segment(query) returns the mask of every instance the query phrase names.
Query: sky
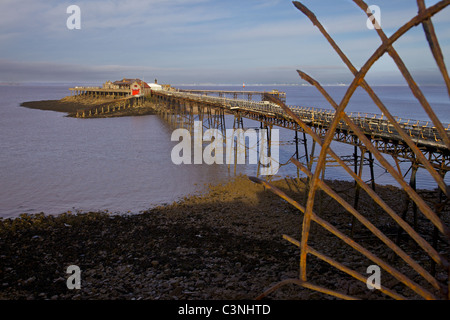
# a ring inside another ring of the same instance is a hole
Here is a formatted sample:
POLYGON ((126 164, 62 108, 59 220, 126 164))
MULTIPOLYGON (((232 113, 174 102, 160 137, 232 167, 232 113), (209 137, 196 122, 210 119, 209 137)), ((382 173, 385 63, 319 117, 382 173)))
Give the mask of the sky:
MULTIPOLYGON (((140 78, 152 83, 156 77, 159 83, 180 84, 304 84, 295 70, 302 70, 324 84, 350 83, 353 76, 317 29, 289 0, 112 0, 108 1, 92 0, 79 1, 43 0, 0 0, 0 82, 24 83, 28 82, 97 83, 125 78, 140 78), (77 5, 80 9, 80 29, 68 29, 67 20, 71 20, 72 12, 67 13, 67 7, 77 5)), ((376 31, 367 28, 367 15, 351 0, 306 0, 301 2, 315 13, 319 20, 359 70, 381 43, 376 31)), ((418 84, 441 84, 442 80, 427 43, 422 27, 418 26, 411 30, 394 45, 418 84)), ((381 26, 388 36, 418 13, 417 5, 415 0, 366 0, 369 5, 380 7, 381 26)), ((390 57, 385 55, 368 72, 367 79, 370 84, 406 84, 390 57)), ((450 57, 450 6, 432 18, 445 59, 450 57)), ((425 1, 429 7, 439 1, 425 1)))

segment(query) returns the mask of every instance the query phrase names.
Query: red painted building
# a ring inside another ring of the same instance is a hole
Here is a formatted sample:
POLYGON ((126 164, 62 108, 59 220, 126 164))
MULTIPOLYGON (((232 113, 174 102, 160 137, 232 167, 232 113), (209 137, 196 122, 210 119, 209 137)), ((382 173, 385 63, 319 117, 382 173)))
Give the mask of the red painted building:
POLYGON ((112 83, 122 89, 130 89, 132 95, 136 95, 145 94, 145 93, 150 91, 150 86, 145 82, 139 79, 129 79, 125 78, 116 82, 112 83))

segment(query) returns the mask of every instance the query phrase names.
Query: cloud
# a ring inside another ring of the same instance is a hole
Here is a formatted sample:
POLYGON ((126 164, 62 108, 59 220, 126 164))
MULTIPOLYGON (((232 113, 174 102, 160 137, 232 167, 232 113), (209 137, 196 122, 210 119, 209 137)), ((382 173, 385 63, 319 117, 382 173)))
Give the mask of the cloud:
MULTIPOLYGON (((273 0, 223 1, 201 0, 120 0, 102 1, 98 0, 63 2, 36 0, 21 0, 19 8, 13 0, 2 0, 0 4, 0 78, 4 81, 11 79, 23 81, 40 79, 53 80, 61 79, 81 81, 85 79, 100 81, 128 76, 133 77, 144 75, 150 78, 156 75, 165 77, 172 82, 239 82, 241 78, 249 78, 251 82, 283 81, 290 82, 299 80, 294 70, 302 69, 326 81, 335 80, 342 76, 344 82, 348 73, 341 60, 313 24, 288 1, 273 0), (76 31, 66 29, 67 9, 68 4, 77 4, 81 7, 82 30, 76 31)), ((362 66, 381 42, 375 31, 366 29, 367 16, 351 1, 344 1, 338 5, 332 0, 305 0, 357 68, 362 66)), ((402 38, 395 46, 411 68, 433 66, 433 60, 423 58, 429 50, 422 28, 418 26, 402 38)), ((417 14, 417 6, 401 1, 378 0, 382 13, 382 26, 388 34, 417 14)), ((450 49, 448 27, 450 21, 449 14, 441 13, 433 17, 445 56, 450 49)), ((374 73, 392 69, 392 63, 382 59, 374 67, 374 73)))
POLYGON ((46 61, 32 62, 23 62, 1 59, 0 62, 0 81, 52 81, 59 79, 66 81, 76 81, 97 80, 102 81, 107 79, 120 78, 124 76, 140 76, 144 73, 148 74, 167 73, 175 73, 180 71, 179 69, 161 68, 148 66, 142 67, 143 66, 107 65, 84 65, 64 63, 59 63, 46 61))
POLYGON ((251 67, 236 69, 232 69, 220 66, 200 68, 165 68, 149 66, 123 65, 92 65, 59 63, 46 61, 34 62, 22 62, 11 60, 0 59, 0 82, 52 82, 56 80, 65 82, 76 83, 94 82, 100 84, 107 80, 116 80, 124 77, 133 78, 143 78, 148 81, 153 81, 154 78, 158 78, 162 82, 174 84, 187 83, 220 83, 233 84, 245 82, 250 83, 297 83, 299 78, 296 72, 295 66, 265 67, 251 67))
MULTIPOLYGON (((66 21, 69 16, 66 11, 67 7, 72 4, 78 5, 81 10, 82 29, 89 32, 86 37, 99 35, 110 36, 113 32, 121 36, 129 32, 150 33, 154 31, 162 32, 192 24, 208 23, 231 16, 228 10, 212 10, 215 3, 207 0, 157 0, 143 1, 133 0, 121 1, 117 0, 109 1, 76 1, 76 3, 21 0, 19 7, 15 1, 5 0, 0 2, 0 29, 3 35, 14 33, 16 41, 32 36, 48 40, 67 38, 68 32, 66 25, 66 21)), ((5 36, 3 40, 10 39, 5 36)))
POLYGON ((261 8, 272 7, 276 6, 280 4, 281 0, 256 0, 255 8, 261 8))

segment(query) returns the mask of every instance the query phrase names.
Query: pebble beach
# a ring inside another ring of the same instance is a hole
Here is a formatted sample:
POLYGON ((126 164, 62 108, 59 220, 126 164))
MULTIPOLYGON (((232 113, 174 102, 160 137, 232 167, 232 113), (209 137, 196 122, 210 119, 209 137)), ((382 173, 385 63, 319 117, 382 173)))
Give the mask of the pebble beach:
MULTIPOLYGON (((190 196, 168 205, 156 207, 138 214, 112 214, 108 212, 67 212, 54 216, 44 214, 23 215, 15 219, 0 219, 0 300, 40 299, 61 300, 229 300, 254 299, 281 280, 299 277, 299 249, 282 238, 283 233, 297 239, 301 238, 302 214, 289 204, 260 185, 253 183, 245 176, 238 176, 222 184, 210 185, 207 192, 190 196), (67 269, 71 265, 79 266, 81 273, 81 289, 69 290, 66 284, 68 278, 67 269)), ((387 299, 384 295, 376 291, 368 290, 366 286, 324 262, 312 257, 308 261, 308 274, 312 282, 365 299, 387 299)), ((332 256, 362 272, 370 262, 337 239, 313 224, 309 244, 318 250, 332 256)), ((285 286, 269 295, 264 299, 289 300, 318 300, 335 298, 293 284, 285 286)), ((352 218, 329 201, 321 201, 324 216, 345 232, 349 231, 352 218)), ((304 183, 299 179, 281 179, 272 183, 298 201, 303 201, 304 183)), ((358 234, 363 244, 372 249, 385 259, 397 261, 360 227, 358 234)), ((392 204, 401 204, 401 190, 388 186, 379 188, 392 204)), ((335 181, 330 183, 344 195, 351 195, 351 183, 335 181)), ((399 282, 386 276, 383 284, 389 287, 399 287, 399 282)), ((385 219, 383 232, 391 233, 397 230, 385 219)), ((365 209, 360 210, 370 215, 376 213, 366 200, 365 209)), ((414 297, 414 293, 403 290, 405 296, 414 297)), ((404 246, 412 246, 406 240, 404 246)))

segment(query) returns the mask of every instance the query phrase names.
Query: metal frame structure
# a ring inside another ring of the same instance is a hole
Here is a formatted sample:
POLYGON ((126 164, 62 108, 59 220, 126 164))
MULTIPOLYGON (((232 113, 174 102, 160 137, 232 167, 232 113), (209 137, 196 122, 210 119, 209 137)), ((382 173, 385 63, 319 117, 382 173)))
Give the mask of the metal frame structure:
MULTIPOLYGON (((417 0, 418 14, 396 31, 392 36, 388 37, 378 25, 375 29, 383 43, 358 71, 316 17, 305 5, 297 1, 293 2, 296 8, 309 18, 327 40, 354 76, 354 78, 345 95, 340 102, 334 101, 320 83, 302 71, 298 71, 300 77, 316 87, 335 109, 333 119, 324 132, 317 133, 287 106, 280 101, 273 100, 322 148, 314 172, 293 157, 292 162, 308 177, 307 200, 304 206, 299 203, 268 182, 255 177, 250 179, 264 186, 290 203, 303 214, 301 229, 301 241, 286 235, 282 237, 300 248, 300 267, 299 278, 285 280, 272 287, 257 298, 263 298, 287 284, 294 284, 343 299, 352 299, 357 298, 346 293, 314 284, 308 275, 310 257, 314 256, 363 283, 367 283, 368 278, 337 259, 314 249, 312 228, 318 226, 344 242, 348 251, 354 249, 362 256, 378 266, 401 284, 401 291, 384 286, 378 288, 382 293, 394 299, 406 299, 402 292, 410 290, 414 296, 426 299, 450 299, 450 270, 448 246, 450 239, 450 229, 441 216, 446 213, 450 189, 443 179, 448 170, 447 159, 438 165, 433 164, 436 156, 418 143, 411 136, 409 131, 394 117, 365 80, 366 74, 380 57, 388 53, 395 63, 408 84, 412 92, 428 115, 443 144, 444 154, 450 150, 450 139, 448 131, 440 121, 393 46, 395 42, 414 26, 422 25, 434 58, 442 75, 450 95, 450 82, 447 70, 431 18, 450 4, 450 0, 445 0, 427 8, 422 0, 417 0), (358 145, 371 154, 401 186, 406 196, 406 210, 399 214, 381 198, 374 189, 365 183, 357 173, 329 147, 338 134, 342 121, 350 128, 353 137, 358 138, 358 145), (382 226, 378 226, 357 209, 357 204, 351 205, 320 177, 326 165, 327 157, 333 158, 352 178, 360 190, 369 196, 385 215, 389 216, 398 225, 399 233, 405 232, 409 240, 417 246, 413 252, 381 231, 382 226), (404 143, 400 144, 370 138, 353 118, 349 117, 344 111, 355 91, 359 86, 366 91, 387 119, 389 126, 396 131, 404 143), (352 237, 325 219, 315 211, 316 195, 321 192, 327 194, 376 238, 382 242, 383 247, 376 252, 366 248, 352 237), (418 166, 424 167, 437 184, 439 195, 431 206, 415 187, 415 176, 418 166), (432 243, 405 220, 405 216, 409 203, 413 203, 415 212, 419 211, 424 219, 434 227, 434 233, 432 243), (410 183, 406 181, 398 166, 397 157, 404 157, 412 162, 412 171, 410 183), (394 150, 397 168, 392 165, 383 155, 380 149, 394 150), (417 249, 432 262, 424 266, 423 260, 417 261, 414 257, 417 249), (446 245, 443 252, 438 250, 436 240, 439 236, 446 245), (393 252, 395 259, 380 258, 380 253, 393 252), (410 268, 413 272, 404 272, 404 267, 410 268)), ((352 0, 376 24, 376 20, 363 0, 352 0)))

